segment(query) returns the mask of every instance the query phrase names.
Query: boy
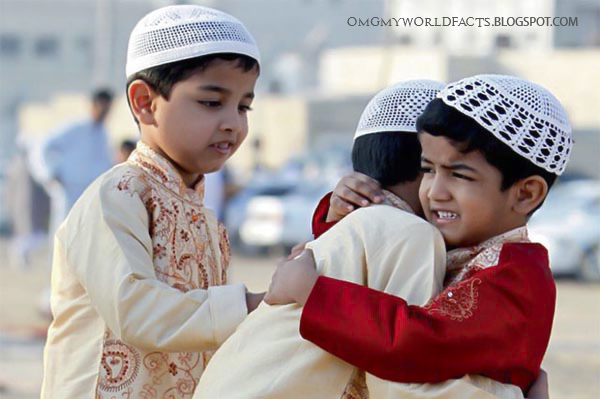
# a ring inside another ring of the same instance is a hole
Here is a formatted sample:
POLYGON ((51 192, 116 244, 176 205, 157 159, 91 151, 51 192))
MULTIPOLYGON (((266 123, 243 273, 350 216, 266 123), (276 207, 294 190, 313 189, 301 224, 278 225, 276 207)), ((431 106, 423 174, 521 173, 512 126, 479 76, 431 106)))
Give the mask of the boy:
MULTIPOLYGON (((337 226, 309 245, 317 256, 318 266, 321 273, 405 296, 413 304, 425 304, 441 287, 445 263, 444 257, 445 251, 441 237, 434 228, 417 215, 422 213, 417 194, 420 177, 420 148, 416 133, 416 118, 443 85, 437 82, 418 80, 400 83, 377 94, 367 106, 361 118, 355 137, 352 156, 354 169, 373 176, 384 186, 385 205, 362 209, 340 222, 337 226), (375 268, 367 268, 367 264, 380 266, 375 268), (386 240, 388 245, 380 245, 386 240)), ((296 306, 261 306, 236 331, 213 357, 196 391, 195 398, 336 398, 365 397, 364 377, 350 365, 342 362, 302 339, 298 333, 298 325, 301 309, 296 306)), ((386 389, 388 383, 378 379, 369 379, 369 388, 374 389, 373 397, 379 397, 377 389, 386 389)))
POLYGON ((449 85, 428 106, 417 122, 423 151, 422 166, 425 173, 419 192, 426 218, 440 229, 449 248, 445 290, 424 307, 410 306, 402 299, 317 275, 310 257, 288 263, 275 274, 267 299, 271 303, 297 302, 305 305, 300 330, 303 336, 331 353, 382 378, 403 382, 436 382, 470 373, 479 373, 502 382, 519 385, 525 393, 536 378, 549 339, 555 303, 555 288, 550 271, 546 251, 541 245, 529 243, 525 225, 529 217, 543 202, 549 188, 565 168, 572 146, 569 123, 564 109, 548 91, 532 83, 510 76, 478 75, 449 85))
POLYGON ((243 285, 227 285, 226 271, 230 255, 226 233, 213 214, 202 206, 204 174, 219 169, 241 144, 248 133, 246 113, 250 106, 259 69, 259 54, 253 39, 241 23, 227 14, 200 6, 170 6, 153 11, 140 20, 130 36, 127 64, 127 93, 130 107, 140 130, 140 142, 127 161, 104 174, 87 189, 57 233, 52 278, 52 309, 54 320, 49 329, 45 353, 42 398, 190 398, 212 351, 221 344, 263 297, 258 294, 247 294, 243 285))

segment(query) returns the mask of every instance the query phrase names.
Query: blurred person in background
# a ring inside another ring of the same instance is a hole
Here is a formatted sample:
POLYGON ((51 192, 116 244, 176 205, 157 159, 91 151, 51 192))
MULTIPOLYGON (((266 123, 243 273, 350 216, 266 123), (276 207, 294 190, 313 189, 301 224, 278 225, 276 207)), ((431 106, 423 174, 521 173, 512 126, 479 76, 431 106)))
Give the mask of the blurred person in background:
POLYGON ((8 203, 11 217, 12 235, 9 253, 9 262, 12 266, 25 268, 31 266, 31 254, 44 242, 48 226, 49 200, 48 196, 44 189, 33 179, 30 168, 30 155, 31 143, 21 136, 17 140, 17 151, 11 162, 8 171, 8 203))
POLYGON ((40 146, 37 150, 34 174, 47 190, 51 199, 51 218, 49 235, 52 239, 54 233, 73 205, 89 184, 114 164, 109 147, 107 133, 104 124, 111 107, 113 96, 109 89, 99 89, 92 93, 90 115, 87 119, 75 122, 64 127, 49 136, 40 146))
POLYGON ((117 163, 122 163, 126 161, 129 157, 129 156, 135 149, 136 145, 136 141, 127 139, 122 141, 119 147, 117 154, 117 163))
MULTIPOLYGON (((110 90, 103 88, 93 92, 91 98, 90 116, 83 120, 72 123, 53 133, 37 147, 32 155, 31 170, 33 176, 46 190, 50 198, 50 217, 48 233, 51 260, 55 232, 64 220, 74 204, 89 184, 113 166, 113 158, 108 143, 108 136, 104 123, 112 105, 113 95, 110 90)), ((50 288, 46 288, 41 294, 39 302, 39 312, 51 318, 50 305, 50 288)))

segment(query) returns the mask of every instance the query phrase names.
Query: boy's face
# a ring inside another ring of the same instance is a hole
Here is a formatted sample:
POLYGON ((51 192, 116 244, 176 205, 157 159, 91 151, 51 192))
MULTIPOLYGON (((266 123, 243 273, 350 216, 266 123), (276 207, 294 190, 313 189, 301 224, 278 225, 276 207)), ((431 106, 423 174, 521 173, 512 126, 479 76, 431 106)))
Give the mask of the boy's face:
POLYGON ((143 137, 147 144, 169 159, 177 168, 188 185, 192 183, 199 175, 215 171, 221 168, 226 160, 237 150, 246 137, 248 130, 247 113, 254 97, 254 88, 258 75, 257 68, 247 72, 237 66, 236 62, 216 59, 206 69, 195 71, 190 77, 177 83, 173 86, 169 100, 157 95, 152 101, 154 124, 142 131, 143 137))
POLYGON ((448 246, 453 247, 465 247, 480 243, 492 237, 512 229, 519 225, 518 216, 512 210, 513 195, 510 188, 504 191, 500 191, 502 176, 500 171, 486 161, 482 153, 477 150, 462 154, 446 137, 437 137, 424 132, 419 135, 422 147, 422 166, 424 173, 419 192, 419 196, 427 219, 440 230, 448 246))

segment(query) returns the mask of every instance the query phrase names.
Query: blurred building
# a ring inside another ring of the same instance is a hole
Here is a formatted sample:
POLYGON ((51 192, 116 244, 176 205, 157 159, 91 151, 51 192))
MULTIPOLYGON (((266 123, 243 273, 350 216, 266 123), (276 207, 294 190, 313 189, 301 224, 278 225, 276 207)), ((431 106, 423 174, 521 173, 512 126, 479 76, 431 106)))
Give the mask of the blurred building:
POLYGON ((489 18, 489 23, 502 26, 487 26, 484 21, 476 22, 475 26, 432 27, 418 26, 394 26, 392 40, 395 44, 413 45, 423 49, 428 48, 438 48, 456 54, 483 55, 491 53, 499 49, 516 49, 543 52, 554 48, 600 46, 600 2, 596 0, 507 0, 501 1, 475 0, 457 0, 445 2, 434 0, 424 0, 417 2, 410 0, 390 0, 390 17, 403 18, 413 18, 417 17, 437 19, 440 26, 449 23, 451 18, 461 19, 470 17, 489 18), (569 26, 550 26, 540 18, 529 26, 515 26, 516 21, 508 21, 518 17, 552 18, 556 17, 577 18, 577 27, 569 26), (499 24, 495 23, 497 18, 501 19, 499 24))
MULTIPOLYGON (((19 131, 29 134, 43 133, 87 112, 86 95, 95 85, 108 84, 119 94, 125 83, 124 68, 128 35, 136 21, 151 9, 170 3, 197 3, 216 7, 235 15, 244 21, 259 43, 263 60, 255 109, 251 114, 249 140, 262 139, 260 157, 266 166, 278 167, 288 158, 309 148, 337 141, 349 143, 362 108, 374 93, 389 84, 405 79, 426 78, 450 81, 477 73, 509 73, 523 76, 546 86, 565 103, 577 132, 593 138, 600 134, 600 113, 594 105, 599 103, 597 68, 600 63, 600 2, 596 0, 510 0, 499 2, 484 0, 455 0, 450 2, 401 0, 356 1, 352 0, 199 0, 193 1, 157 0, 1 0, 0 5, 0 103, 0 163, 12 154, 15 133, 19 131), (566 16, 578 18, 578 27, 423 27, 351 26, 348 18, 459 18, 470 17, 566 16)), ((114 141, 137 134, 125 98, 117 99, 108 123, 114 141)), ((252 146, 244 146, 231 162, 244 170, 257 158, 252 146)))

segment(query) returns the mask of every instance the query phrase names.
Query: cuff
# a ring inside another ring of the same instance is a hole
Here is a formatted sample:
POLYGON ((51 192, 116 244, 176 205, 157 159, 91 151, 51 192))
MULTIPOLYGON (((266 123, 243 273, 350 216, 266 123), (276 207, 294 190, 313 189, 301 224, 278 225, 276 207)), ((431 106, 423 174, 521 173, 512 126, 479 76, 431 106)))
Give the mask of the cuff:
POLYGON ((234 331, 240 323, 244 320, 248 313, 246 301, 246 290, 243 284, 228 285, 209 287, 208 289, 211 317, 213 321, 214 331, 214 335, 217 345, 221 345, 234 331))
POLYGON ((317 239, 321 235, 330 229, 337 222, 326 222, 327 216, 329 209, 332 192, 330 192, 323 197, 318 204, 313 215, 312 224, 312 230, 314 238, 317 239))

